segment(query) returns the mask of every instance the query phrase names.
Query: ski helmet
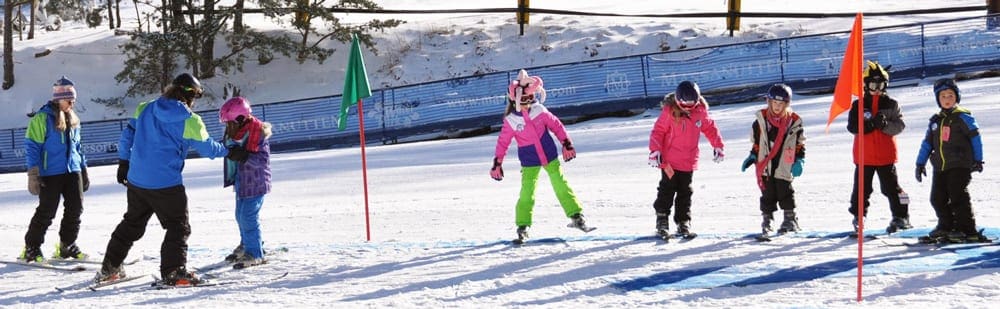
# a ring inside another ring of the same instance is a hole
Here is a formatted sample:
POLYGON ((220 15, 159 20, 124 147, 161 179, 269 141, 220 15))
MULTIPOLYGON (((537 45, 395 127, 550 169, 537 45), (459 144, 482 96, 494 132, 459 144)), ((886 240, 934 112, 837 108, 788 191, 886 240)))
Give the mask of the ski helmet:
POLYGON ((950 89, 954 91, 956 99, 956 104, 960 103, 960 98, 961 98, 958 86, 953 79, 949 78, 943 78, 935 81, 933 90, 935 94, 935 98, 939 107, 941 107, 939 96, 940 92, 947 89, 950 89))
POLYGON ((876 90, 881 91, 886 88, 889 80, 889 76, 888 69, 892 66, 886 67, 882 67, 878 62, 869 60, 862 73, 865 91, 869 91, 876 90))
POLYGON ((768 99, 782 101, 786 102, 790 102, 793 94, 791 89, 788 85, 781 83, 775 84, 770 87, 766 96, 768 99))
POLYGON ((699 88, 697 84, 691 81, 682 81, 676 88, 674 93, 675 95, 676 102, 682 106, 687 107, 692 107, 699 101, 701 97, 699 88))
MULTIPOLYGON (((529 76, 526 71, 522 69, 519 71, 518 78, 512 81, 508 87, 508 99, 514 101, 516 104, 528 102, 533 100, 539 103, 544 103, 546 96, 543 80, 538 76, 529 76)), ((520 106, 516 106, 518 110, 520 110, 520 106)))
POLYGON ((225 102, 220 109, 219 114, 220 123, 225 123, 229 121, 239 121, 241 116, 245 118, 250 116, 252 111, 250 102, 246 99, 242 97, 233 97, 225 102))
POLYGON ((201 84, 198 79, 189 73, 183 73, 174 78, 171 84, 174 86, 181 88, 186 95, 190 98, 202 98, 203 89, 201 84))

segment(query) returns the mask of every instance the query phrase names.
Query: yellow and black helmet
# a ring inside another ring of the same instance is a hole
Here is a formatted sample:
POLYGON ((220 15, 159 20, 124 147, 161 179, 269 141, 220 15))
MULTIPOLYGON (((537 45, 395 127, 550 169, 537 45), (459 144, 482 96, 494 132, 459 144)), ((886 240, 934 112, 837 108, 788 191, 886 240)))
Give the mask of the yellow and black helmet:
POLYGON ((892 66, 886 67, 882 67, 878 62, 869 60, 862 73, 865 90, 884 90, 887 86, 889 79, 888 69, 892 66))

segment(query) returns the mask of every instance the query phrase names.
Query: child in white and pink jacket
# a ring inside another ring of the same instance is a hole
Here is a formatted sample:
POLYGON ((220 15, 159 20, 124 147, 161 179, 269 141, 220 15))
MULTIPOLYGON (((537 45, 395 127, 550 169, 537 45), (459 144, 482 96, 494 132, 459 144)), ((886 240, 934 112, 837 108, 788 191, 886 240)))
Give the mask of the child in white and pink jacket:
POLYGON ((714 149, 714 160, 717 164, 724 159, 723 140, 714 122, 708 113, 708 107, 696 83, 689 81, 683 81, 677 87, 674 93, 666 96, 663 103, 663 110, 656 122, 650 136, 649 149, 649 164, 653 167, 661 170, 661 178, 657 190, 657 197, 653 205, 656 212, 656 227, 658 235, 666 238, 673 237, 669 233, 669 219, 671 206, 675 207, 674 221, 677 225, 677 236, 694 237, 690 230, 690 211, 692 191, 691 185, 693 173, 697 168, 700 135, 705 134, 714 149))
POLYGON ((564 178, 558 159, 557 145, 562 144, 563 159, 567 162, 575 158, 575 150, 561 121, 541 104, 545 101, 545 92, 542 79, 537 76, 528 76, 525 70, 520 70, 518 79, 511 82, 508 88, 508 101, 503 124, 496 146, 494 161, 490 176, 497 181, 503 180, 502 162, 512 139, 516 140, 518 157, 521 164, 522 185, 519 198, 516 205, 517 242, 521 242, 528 238, 527 231, 532 223, 532 213, 535 202, 534 193, 540 171, 544 169, 549 177, 556 195, 566 215, 573 221, 568 225, 588 232, 593 229, 586 226, 580 207, 575 195, 564 178), (550 132, 554 133, 560 144, 554 141, 550 132))

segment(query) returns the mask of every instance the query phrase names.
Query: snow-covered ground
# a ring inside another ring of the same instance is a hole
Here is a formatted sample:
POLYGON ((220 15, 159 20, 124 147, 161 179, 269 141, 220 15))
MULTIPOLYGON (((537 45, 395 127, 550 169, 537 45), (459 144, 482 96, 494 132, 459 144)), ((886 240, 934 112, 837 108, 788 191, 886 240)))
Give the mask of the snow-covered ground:
MULTIPOLYGON (((855 306, 857 242, 838 235, 850 229, 849 198, 852 184, 851 135, 844 130, 845 114, 824 134, 830 95, 796 97, 792 106, 805 120, 808 138, 805 174, 794 182, 803 233, 762 244, 744 237, 759 230, 758 192, 751 173, 739 173, 739 166, 746 153, 752 114, 763 102, 718 106, 711 109, 726 141, 727 161, 712 164, 708 145, 703 146, 701 169, 694 174, 693 229, 702 236, 691 241, 666 244, 651 239, 654 221, 652 205, 659 173, 646 165, 648 135, 658 111, 633 117, 598 119, 568 126, 579 156, 563 166, 569 182, 579 197, 590 224, 600 229, 587 234, 569 228, 546 180, 540 181, 532 234, 536 242, 517 249, 506 244, 514 235, 514 206, 521 181, 513 150, 506 163, 507 179, 498 183, 488 177, 496 135, 367 148, 372 242, 366 241, 360 149, 354 148, 273 155, 274 191, 266 197, 261 217, 266 248, 288 248, 272 257, 271 264, 244 271, 222 271, 221 278, 243 282, 208 288, 158 291, 145 288, 151 279, 144 278, 113 289, 56 291, 55 287, 83 287, 94 272, 65 273, 0 264, 0 307, 108 307, 112 306, 255 307, 518 307, 842 307, 855 306), (280 280, 264 281, 286 273, 280 280)), ((863 304, 870 307, 935 305, 943 307, 980 308, 1000 299, 1000 247, 930 249, 898 246, 929 230, 936 221, 928 201, 929 182, 916 183, 911 173, 927 119, 936 109, 927 78, 920 86, 889 89, 901 104, 908 127, 898 138, 900 184, 910 194, 913 230, 894 237, 868 241, 864 247, 863 304)), ((188 160, 185 172, 193 234, 190 238, 189 265, 195 267, 216 263, 239 242, 234 216, 233 193, 221 187, 221 161, 188 160)), ((1000 196, 994 189, 1000 175, 990 159, 1000 148, 993 137, 1000 135, 1000 77, 960 82, 963 105, 973 111, 982 129, 987 160, 985 172, 974 175, 970 187, 979 225, 992 237, 1000 236, 1000 214, 992 210, 1000 196)), ((20 57, 17 89, 0 92, 2 105, 20 114, 21 105, 37 107, 49 94, 49 83, 66 69, 84 92, 117 91, 108 72, 96 73, 93 61, 69 61, 58 53, 40 59, 20 57), (29 69, 28 61, 47 69, 29 69)), ((125 209, 124 188, 114 182, 115 166, 91 167, 92 186, 86 197, 79 246, 99 257, 125 209)), ((24 174, 0 174, 0 259, 13 259, 22 251, 23 235, 38 200, 26 192, 24 174)), ((299 69, 272 65, 269 86, 285 86, 279 91, 261 86, 250 98, 279 94, 293 98, 339 92, 343 59, 319 68, 299 69)), ((807 9, 849 11, 859 8, 885 10, 924 7, 980 5, 982 1, 914 1, 906 2, 847 1, 812 4, 807 9)), ((136 243, 131 255, 142 260, 126 269, 132 275, 157 273, 163 230, 151 219, 145 237, 136 243)), ((106 37, 105 30, 78 29, 40 36, 38 47, 111 49, 107 41, 74 41, 69 38, 106 37)), ((517 28, 504 18, 467 17, 408 23, 414 29, 439 27, 459 31, 465 27, 503 28, 508 36, 517 28)), ((770 35, 820 31, 819 24, 846 30, 851 21, 746 21, 770 35)), ((706 42, 721 42, 721 20, 705 24, 668 24, 645 20, 632 27, 631 35, 649 35, 643 27, 698 30, 706 42)), ((575 32, 558 40, 597 38, 595 33, 629 21, 618 19, 577 22, 555 16, 551 21, 575 32)), ((890 218, 886 199, 875 193, 867 222, 871 230, 883 230, 890 218)), ((743 1, 746 12, 755 4, 792 12, 804 7, 797 1, 743 1)), ((487 63, 508 69, 524 65, 503 53, 487 63)), ((51 255, 59 226, 58 216, 47 234, 44 252, 51 255)), ((535 53, 535 65, 578 59, 567 55, 562 59, 535 53)), ((557 1, 562 9, 607 10, 607 5, 578 6, 557 1)), ((243 81, 268 75, 261 71, 219 79, 243 81)), ((385 8, 403 8, 418 1, 384 1, 385 8)), ((494 7, 441 1, 440 7, 494 7)), ((11 127, 23 126, 23 115, 2 120, 11 127)), ((634 51, 608 43, 608 49, 624 55, 634 51)), ((371 71, 384 59, 366 55, 371 71)), ((546 20, 531 25, 538 35, 546 20)), ((85 115, 101 114, 92 104, 85 115)), ((428 45, 425 53, 444 53, 428 45)), ((536 7, 556 8, 537 0, 536 7)), ((657 1, 634 1, 652 7, 657 1)), ((117 66, 112 58, 104 65, 117 66)))
MULTIPOLYGON (((274 155, 274 191, 266 197, 261 216, 266 247, 289 249, 274 256, 271 264, 244 271, 225 271, 220 276, 248 282, 210 288, 157 291, 144 288, 150 278, 122 285, 120 289, 56 291, 54 287, 81 287, 94 273, 64 273, 0 264, 0 306, 103 307, 119 305, 242 306, 313 307, 332 303, 335 307, 501 307, 537 305, 555 307, 843 307, 855 305, 857 242, 840 235, 849 229, 851 217, 847 210, 852 177, 851 135, 844 130, 846 116, 839 117, 827 135, 823 130, 831 96, 798 96, 792 107, 804 117, 808 136, 805 174, 795 181, 802 234, 762 244, 745 237, 759 229, 758 193, 751 173, 739 173, 739 165, 749 148, 748 133, 753 111, 764 106, 760 101, 712 108, 726 142, 727 160, 718 165, 704 159, 694 181, 693 229, 702 236, 687 242, 665 244, 652 239, 654 215, 651 207, 659 174, 646 164, 648 134, 658 112, 627 118, 598 119, 567 127, 579 151, 577 159, 564 165, 566 176, 579 197, 589 222, 600 229, 587 234, 569 228, 546 181, 540 181, 532 236, 539 242, 515 249, 506 242, 514 236, 514 206, 520 183, 516 159, 506 160, 507 179, 498 183, 488 177, 495 135, 367 148, 372 240, 366 243, 360 153, 357 148, 274 155), (284 279, 266 282, 254 281, 287 273, 284 279)), ((916 183, 911 172, 927 118, 936 108, 928 86, 889 90, 901 102, 908 128, 898 137, 900 184, 911 194, 911 218, 916 230, 865 244, 864 304, 875 306, 910 306, 931 303, 952 307, 984 307, 1000 299, 998 246, 939 250, 895 246, 926 232, 937 222, 927 201, 930 183, 916 183)), ((227 254, 238 242, 232 193, 221 188, 220 161, 189 159, 185 173, 192 225, 189 258, 191 267, 212 264, 227 254)), ((994 189, 1000 175, 988 159, 1000 150, 992 137, 998 136, 1000 77, 962 82, 962 105, 972 110, 982 126, 987 163, 984 173, 974 175, 970 188, 979 224, 992 237, 1000 236, 1000 214, 992 210, 1000 196, 994 189)), ((125 207, 124 189, 114 182, 115 166, 91 167, 92 189, 87 193, 79 246, 100 256, 125 207)), ((18 255, 36 200, 24 191, 24 174, 0 174, 0 218, 0 256, 9 260, 18 255)), ((145 258, 127 269, 132 274, 156 273, 162 231, 153 219, 145 236, 133 247, 132 256, 145 258)), ((885 198, 875 193, 868 221, 871 230, 883 230, 890 218, 885 198)), ((49 255, 58 237, 54 223, 43 249, 49 255)), ((702 158, 710 157, 710 147, 703 145, 702 158)))

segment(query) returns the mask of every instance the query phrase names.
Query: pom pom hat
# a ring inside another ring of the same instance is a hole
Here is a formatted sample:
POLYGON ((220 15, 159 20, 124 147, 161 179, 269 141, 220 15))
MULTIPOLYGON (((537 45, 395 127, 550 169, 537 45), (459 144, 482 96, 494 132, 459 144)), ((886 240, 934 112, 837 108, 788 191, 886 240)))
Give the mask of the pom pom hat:
POLYGON ((53 84, 53 95, 51 101, 56 102, 63 99, 74 100, 77 98, 77 93, 74 86, 74 83, 65 76, 63 76, 53 84))

